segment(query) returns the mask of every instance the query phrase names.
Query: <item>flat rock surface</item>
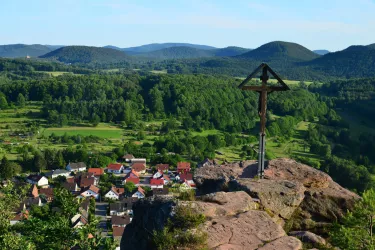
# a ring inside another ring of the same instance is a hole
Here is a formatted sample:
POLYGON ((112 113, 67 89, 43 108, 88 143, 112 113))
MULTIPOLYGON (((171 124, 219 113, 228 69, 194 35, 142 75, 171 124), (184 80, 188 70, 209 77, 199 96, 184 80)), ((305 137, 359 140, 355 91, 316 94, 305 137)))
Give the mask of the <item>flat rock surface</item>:
POLYGON ((201 200, 199 201, 190 202, 193 208, 203 214, 207 217, 212 218, 219 216, 236 215, 236 214, 245 212, 250 210, 254 210, 258 208, 258 204, 254 202, 252 198, 244 191, 239 191, 237 192, 232 192, 228 193, 224 192, 219 192, 206 195, 200 197, 201 200))
POLYGON ((240 178, 242 179, 238 179, 238 187, 245 191, 253 197, 259 198, 260 202, 264 209, 284 219, 289 219, 292 215, 295 210, 300 204, 304 198, 305 187, 298 182, 294 182, 285 180, 271 180, 265 179, 257 180, 240 178))
POLYGON ((326 188, 332 180, 330 176, 323 172, 301 163, 296 162, 295 160, 283 158, 279 158, 268 162, 268 166, 265 170, 265 178, 275 180, 289 180, 301 183, 308 188, 326 188))
POLYGON ((266 242, 272 241, 286 235, 281 226, 275 223, 267 213, 263 211, 251 210, 236 216, 222 217, 205 223, 205 230, 208 234, 208 247, 211 249, 230 249, 235 246, 233 249, 245 249, 249 250, 256 249, 261 246, 266 242))
POLYGON ((266 244, 262 247, 258 248, 258 250, 299 250, 303 248, 301 241, 294 237, 286 236, 276 239, 276 240, 266 244))

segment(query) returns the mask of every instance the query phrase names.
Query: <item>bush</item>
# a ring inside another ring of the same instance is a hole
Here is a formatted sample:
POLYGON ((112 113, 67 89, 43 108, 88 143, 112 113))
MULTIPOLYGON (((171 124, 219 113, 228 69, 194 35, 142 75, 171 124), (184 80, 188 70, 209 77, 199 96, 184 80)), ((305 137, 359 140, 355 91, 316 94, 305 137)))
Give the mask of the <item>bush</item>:
POLYGON ((153 232, 153 236, 152 241, 155 249, 162 250, 168 250, 177 249, 181 247, 191 249, 203 249, 206 247, 207 235, 206 233, 199 230, 194 230, 200 225, 205 222, 205 216, 201 214, 197 214, 192 208, 191 206, 178 205, 175 209, 175 214, 172 220, 168 220, 167 224, 162 230, 153 232))

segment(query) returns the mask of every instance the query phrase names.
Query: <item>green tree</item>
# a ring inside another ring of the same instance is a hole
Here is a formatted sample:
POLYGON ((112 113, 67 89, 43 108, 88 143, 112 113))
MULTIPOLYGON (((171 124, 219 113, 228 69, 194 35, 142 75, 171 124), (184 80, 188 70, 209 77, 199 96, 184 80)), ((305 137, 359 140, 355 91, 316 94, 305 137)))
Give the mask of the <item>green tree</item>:
POLYGON ((6 179, 11 179, 14 175, 14 171, 13 173, 12 167, 9 161, 7 160, 6 156, 4 156, 1 161, 0 170, 0 177, 6 179))
POLYGON ((25 98, 22 93, 19 93, 17 97, 17 103, 16 101, 17 106, 18 106, 22 108, 24 107, 26 102, 25 98))
POLYGON ((46 169, 47 165, 47 163, 42 154, 38 152, 34 156, 33 163, 34 169, 40 172, 46 169))
POLYGON ((97 114, 93 114, 91 121, 90 121, 94 127, 98 126, 98 125, 100 122, 100 118, 97 114))
POLYGON ((1 93, 0 94, 0 109, 4 109, 8 107, 8 103, 5 96, 1 93))
POLYGON ((128 196, 130 194, 137 188, 134 183, 130 182, 126 182, 124 186, 124 190, 126 194, 127 192, 128 196))
POLYGON ((333 245, 342 249, 354 250, 361 249, 366 249, 371 250, 375 249, 375 243, 374 232, 373 232, 375 224, 375 191, 371 189, 364 192, 362 199, 357 203, 352 211, 347 213, 342 222, 342 224, 336 224, 330 234, 333 245))

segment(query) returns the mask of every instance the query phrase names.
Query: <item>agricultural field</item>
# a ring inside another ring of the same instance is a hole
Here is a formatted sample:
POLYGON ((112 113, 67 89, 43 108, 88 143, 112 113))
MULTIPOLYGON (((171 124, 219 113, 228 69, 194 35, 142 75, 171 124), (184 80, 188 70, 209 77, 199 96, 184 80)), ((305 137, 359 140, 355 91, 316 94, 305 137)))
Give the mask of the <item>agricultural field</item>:
POLYGON ((72 72, 68 72, 56 71, 50 71, 52 72, 48 71, 38 71, 36 72, 45 73, 55 77, 58 76, 65 74, 71 74, 78 75, 80 74, 76 74, 72 72))
POLYGON ((52 134, 59 136, 66 134, 70 136, 73 135, 92 136, 96 136, 101 138, 112 139, 120 139, 124 134, 124 130, 109 124, 102 123, 95 127, 89 126, 87 127, 73 126, 58 128, 46 128, 42 130, 41 134, 46 136, 50 136, 52 134))

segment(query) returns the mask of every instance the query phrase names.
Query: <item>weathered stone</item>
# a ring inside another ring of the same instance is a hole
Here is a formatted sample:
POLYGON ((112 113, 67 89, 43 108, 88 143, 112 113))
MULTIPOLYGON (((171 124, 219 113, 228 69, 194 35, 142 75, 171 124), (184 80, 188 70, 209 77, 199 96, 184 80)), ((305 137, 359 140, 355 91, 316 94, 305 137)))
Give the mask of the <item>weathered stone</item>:
POLYGON ((227 193, 223 192, 219 192, 206 195, 200 197, 200 201, 189 202, 195 210, 203 214, 207 217, 213 218, 219 216, 236 215, 236 214, 256 209, 258 208, 258 204, 254 202, 250 196, 246 193, 242 191, 227 193))
POLYGON ((284 219, 289 219, 292 215, 296 208, 299 206, 303 199, 305 190, 306 190, 303 185, 297 182, 293 182, 285 180, 269 180, 265 179, 257 180, 240 178, 242 179, 238 179, 238 188, 242 189, 253 197, 259 198, 261 204, 266 211, 280 217, 284 219))
POLYGON ((303 248, 301 241, 296 238, 288 236, 286 236, 276 239, 276 240, 266 244, 262 247, 258 248, 258 250, 299 250, 303 248))
POLYGON ((230 163, 226 163, 220 166, 214 165, 209 165, 196 169, 194 176, 194 180, 198 188, 198 191, 202 194, 212 193, 220 191, 226 191, 229 181, 239 177, 246 178, 251 178, 255 176, 257 171, 256 161, 244 161, 242 162, 230 163))
POLYGON ((319 231, 321 227, 323 230, 333 222, 341 219, 347 211, 353 208, 355 203, 360 197, 356 194, 342 187, 332 180, 330 176, 318 170, 290 159, 276 159, 268 162, 268 166, 265 172, 266 178, 270 180, 289 180, 289 181, 302 183, 306 188, 305 197, 296 211, 296 215, 291 224, 291 228, 299 230, 308 230, 317 229, 314 231, 319 231))
POLYGON ((274 240, 286 235, 281 226, 272 221, 269 215, 263 211, 251 210, 233 217, 223 217, 210 221, 205 224, 205 230, 208 234, 208 247, 216 249, 232 249, 228 247, 237 247, 233 249, 249 249, 247 250, 255 249, 267 242, 274 240), (224 248, 218 248, 222 246, 224 248))
POLYGON ((323 172, 301 163, 296 162, 295 160, 283 158, 279 158, 268 162, 268 166, 265 170, 265 178, 275 180, 289 180, 303 184, 306 188, 326 188, 332 180, 330 176, 323 172))
POLYGON ((296 237, 302 241, 303 242, 307 243, 311 243, 315 246, 326 245, 326 243, 325 239, 311 232, 307 231, 293 231, 288 233, 290 234, 288 235, 296 237))

